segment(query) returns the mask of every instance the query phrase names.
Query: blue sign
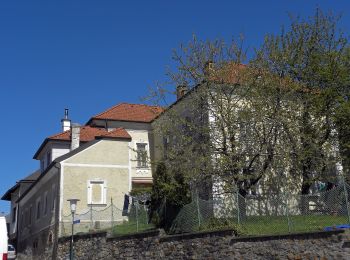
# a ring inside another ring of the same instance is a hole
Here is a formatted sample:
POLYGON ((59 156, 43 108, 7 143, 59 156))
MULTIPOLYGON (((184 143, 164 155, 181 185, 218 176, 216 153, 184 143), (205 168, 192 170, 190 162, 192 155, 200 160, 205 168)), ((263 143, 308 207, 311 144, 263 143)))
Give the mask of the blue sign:
POLYGON ((76 219, 78 220, 74 220, 73 223, 74 224, 79 224, 80 223, 80 219, 76 219))
POLYGON ((340 229, 350 229, 350 225, 346 224, 342 224, 344 225, 329 226, 324 228, 325 231, 342 230, 340 229))

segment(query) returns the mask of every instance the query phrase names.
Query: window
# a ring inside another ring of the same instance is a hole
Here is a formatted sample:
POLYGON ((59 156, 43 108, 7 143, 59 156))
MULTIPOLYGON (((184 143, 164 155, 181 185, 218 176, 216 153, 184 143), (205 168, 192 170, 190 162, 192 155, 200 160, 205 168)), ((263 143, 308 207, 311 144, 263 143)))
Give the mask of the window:
POLYGON ((56 202, 56 187, 54 184, 52 187, 52 201, 51 210, 54 211, 56 202))
POLYGON ((44 159, 41 159, 40 164, 41 172, 45 171, 44 170, 44 159))
POLYGON ((21 229, 23 229, 25 225, 24 218, 25 220, 24 213, 25 212, 22 212, 21 217, 20 224, 21 222, 21 229))
POLYGON ((24 225, 25 227, 28 226, 28 220, 29 222, 28 214, 28 210, 26 207, 24 214, 24 225))
POLYGON ((103 180, 92 180, 88 181, 88 204, 93 205, 106 204, 106 191, 107 187, 106 186, 106 182, 103 180))
POLYGON ((168 136, 164 136, 166 137, 163 137, 163 141, 164 153, 164 157, 168 156, 167 155, 168 149, 169 149, 170 139, 168 136))
POLYGON ((44 210, 43 215, 45 216, 47 214, 48 202, 48 196, 47 192, 45 192, 44 199, 44 210))
POLYGON ((17 209, 15 206, 12 210, 12 222, 13 224, 16 220, 16 217, 17 209))
POLYGON ((53 233, 54 232, 50 231, 48 237, 48 244, 51 245, 53 244, 53 233))
POLYGON ((40 219, 41 208, 41 204, 40 200, 38 200, 36 206, 36 218, 37 220, 40 219))
POLYGON ((29 211, 29 225, 31 225, 32 221, 32 212, 33 212, 32 208, 33 208, 31 204, 29 211))
POLYGON ((144 143, 137 143, 137 167, 142 168, 146 168, 147 166, 147 157, 146 144, 144 143))
POLYGON ((35 248, 35 251, 38 247, 38 239, 35 239, 33 242, 33 246, 32 246, 34 250, 35 248))
POLYGON ((46 155, 46 167, 48 167, 50 165, 51 161, 51 152, 48 152, 46 155))

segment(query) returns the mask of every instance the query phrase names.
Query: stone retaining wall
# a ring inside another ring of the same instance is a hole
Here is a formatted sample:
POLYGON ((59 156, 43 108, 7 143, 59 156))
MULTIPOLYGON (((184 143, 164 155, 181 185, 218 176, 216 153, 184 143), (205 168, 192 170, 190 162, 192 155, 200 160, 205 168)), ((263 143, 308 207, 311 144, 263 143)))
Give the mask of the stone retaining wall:
MULTIPOLYGON (((108 238, 105 233, 99 233, 77 236, 75 238, 75 259, 82 259, 86 260, 93 259, 203 259, 311 259, 350 259, 350 250, 349 246, 350 233, 342 231, 319 232, 303 234, 294 234, 279 236, 239 237, 234 237, 233 231, 229 230, 223 231, 207 232, 177 235, 171 236, 160 236, 158 231, 108 238)), ((57 259, 62 260, 66 260, 69 252, 69 237, 59 239, 57 255, 57 259)))

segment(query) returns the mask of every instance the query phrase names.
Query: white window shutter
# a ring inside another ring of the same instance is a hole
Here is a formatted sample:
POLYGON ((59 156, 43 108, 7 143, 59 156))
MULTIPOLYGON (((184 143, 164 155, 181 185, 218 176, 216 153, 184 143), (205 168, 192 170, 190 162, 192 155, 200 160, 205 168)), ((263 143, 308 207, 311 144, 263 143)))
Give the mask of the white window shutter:
POLYGON ((106 201, 107 197, 106 199, 107 195, 107 186, 105 180, 103 183, 103 191, 102 198, 103 202, 101 203, 106 204, 106 201))
POLYGON ((87 190, 87 198, 88 204, 92 204, 92 196, 91 192, 92 194, 91 187, 91 181, 88 181, 87 190))

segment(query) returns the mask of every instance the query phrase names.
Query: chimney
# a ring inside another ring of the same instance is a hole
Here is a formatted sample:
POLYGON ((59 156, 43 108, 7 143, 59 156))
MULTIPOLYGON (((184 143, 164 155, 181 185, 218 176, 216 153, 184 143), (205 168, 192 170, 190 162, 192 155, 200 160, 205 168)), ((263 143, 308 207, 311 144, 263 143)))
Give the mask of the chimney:
POLYGON ((209 76, 210 74, 214 69, 214 62, 210 60, 209 60, 205 63, 204 68, 204 74, 205 76, 209 76))
POLYGON ((69 120, 68 115, 69 110, 66 108, 65 107, 64 117, 65 118, 61 119, 62 127, 62 131, 64 132, 70 130, 71 126, 71 120, 69 120))
POLYGON ((73 123, 71 127, 71 151, 79 147, 80 141, 80 125, 75 123, 73 123))
POLYGON ((178 100, 184 96, 187 92, 188 90, 187 86, 183 85, 180 85, 176 87, 177 100, 178 100))

